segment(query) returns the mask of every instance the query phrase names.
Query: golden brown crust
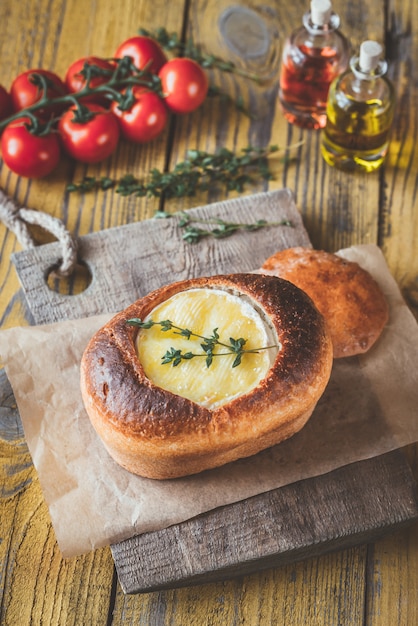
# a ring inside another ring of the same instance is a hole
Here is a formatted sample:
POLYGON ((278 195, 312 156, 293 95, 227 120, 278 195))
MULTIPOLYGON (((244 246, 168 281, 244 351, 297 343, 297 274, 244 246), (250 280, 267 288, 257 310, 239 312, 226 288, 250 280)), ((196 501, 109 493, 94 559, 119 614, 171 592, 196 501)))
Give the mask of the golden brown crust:
POLYGON ((346 357, 366 352, 376 342, 388 320, 388 304, 379 286, 370 274, 356 263, 348 261, 332 253, 300 247, 296 247, 280 251, 268 258, 260 270, 279 276, 292 282, 306 292, 312 299, 327 321, 334 347, 334 358, 346 357))
POLYGON ((311 414, 328 381, 332 365, 332 344, 324 321, 308 296, 289 282, 273 277, 254 274, 236 274, 184 280, 161 288, 140 299, 115 317, 94 335, 84 353, 81 365, 81 386, 84 403, 92 423, 112 457, 129 471, 152 478, 171 478, 194 473, 254 454, 289 437, 302 427, 311 414), (143 319, 159 304, 179 292, 198 287, 224 289, 244 294, 263 310, 277 333, 282 346, 269 373, 252 391, 212 410, 158 387, 147 378, 137 356, 135 344, 138 329, 125 323, 128 318, 138 317, 143 319))

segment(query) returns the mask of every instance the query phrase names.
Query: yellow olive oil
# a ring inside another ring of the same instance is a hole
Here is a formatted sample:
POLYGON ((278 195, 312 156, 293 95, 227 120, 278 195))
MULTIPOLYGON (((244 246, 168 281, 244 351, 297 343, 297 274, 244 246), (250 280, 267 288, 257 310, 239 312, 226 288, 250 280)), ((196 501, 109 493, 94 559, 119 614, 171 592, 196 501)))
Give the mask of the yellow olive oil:
POLYGON ((379 168, 383 163, 388 150, 390 130, 392 125, 395 99, 392 85, 383 75, 386 70, 386 63, 378 59, 382 47, 375 42, 363 42, 359 58, 352 59, 351 68, 333 82, 330 88, 327 105, 327 123, 322 135, 321 148, 322 156, 329 165, 345 170, 359 170, 370 172, 379 168))

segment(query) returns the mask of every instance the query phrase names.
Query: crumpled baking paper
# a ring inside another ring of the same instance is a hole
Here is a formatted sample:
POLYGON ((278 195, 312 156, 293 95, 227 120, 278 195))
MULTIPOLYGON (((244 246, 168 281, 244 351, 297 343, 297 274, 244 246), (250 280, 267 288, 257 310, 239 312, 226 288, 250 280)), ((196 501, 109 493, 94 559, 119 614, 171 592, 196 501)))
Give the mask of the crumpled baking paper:
POLYGON ((296 481, 325 473, 345 465, 376 456, 418 441, 418 325, 407 307, 379 249, 372 245, 350 247, 338 253, 345 258, 357 262, 374 276, 385 293, 390 306, 390 320, 375 346, 365 355, 336 360, 328 386, 306 426, 292 438, 255 456, 190 477, 164 481, 157 481, 132 475, 120 467, 110 458, 92 427, 84 409, 79 388, 79 366, 82 353, 92 334, 110 318, 110 314, 41 326, 8 329, 0 333, 0 354, 17 401, 29 449, 38 474, 62 555, 69 557, 145 532, 157 530, 193 517, 201 513, 296 481))

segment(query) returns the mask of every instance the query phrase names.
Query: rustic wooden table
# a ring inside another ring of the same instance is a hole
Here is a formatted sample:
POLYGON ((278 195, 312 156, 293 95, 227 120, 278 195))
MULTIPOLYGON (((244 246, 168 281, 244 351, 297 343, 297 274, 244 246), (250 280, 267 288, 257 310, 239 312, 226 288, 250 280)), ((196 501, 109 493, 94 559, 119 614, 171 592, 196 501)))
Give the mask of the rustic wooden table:
MULTIPOLYGON (((418 16, 407 0, 374 0, 334 1, 334 8, 341 16, 343 30, 356 47, 364 38, 373 38, 385 44, 390 76, 396 87, 397 107, 389 156, 383 169, 374 174, 346 174, 329 168, 320 157, 318 132, 302 131, 287 124, 277 106, 277 73, 284 36, 299 24, 308 3, 297 0, 291 4, 275 0, 230 3, 224 0, 133 1, 46 0, 14 2, 3 0, 0 6, 1 83, 9 88, 14 76, 29 68, 45 67, 62 75, 73 60, 88 55, 111 56, 119 43, 143 27, 151 30, 161 26, 186 38, 190 36, 205 49, 255 71, 264 72, 264 81, 259 87, 244 78, 213 72, 210 79, 235 98, 240 96, 255 115, 253 119, 239 112, 235 106, 212 98, 191 116, 173 119, 170 129, 159 140, 140 148, 124 144, 110 160, 90 168, 64 159, 55 173, 37 182, 19 178, 0 163, 0 187, 20 204, 62 219, 72 234, 79 235, 152 217, 161 204, 158 198, 123 197, 110 190, 83 196, 67 194, 66 185, 87 175, 117 176, 130 171, 141 177, 154 168, 173 167, 192 147, 212 152, 223 146, 238 152, 249 144, 260 146, 278 144, 281 148, 304 141, 292 155, 298 159, 284 162, 277 158, 272 164, 274 180, 245 189, 245 193, 285 187, 291 188, 314 247, 332 251, 358 243, 378 243, 409 307, 418 315, 418 162, 417 139, 418 16), (244 19, 245 38, 229 23, 230 48, 218 31, 218 19, 231 6, 248 7, 259 14, 265 33, 244 19), (267 36, 270 45, 264 57, 250 55, 262 47, 267 36)), ((375 542, 230 581, 126 597, 120 588, 109 548, 100 549, 82 557, 64 560, 58 549, 41 489, 22 435, 12 398, 0 407, 0 464, 1 486, 0 509, 0 622, 5 625, 42 624, 170 624, 175 625, 280 624, 384 626, 417 624, 418 616, 418 529, 417 524, 375 542)), ((0 320, 2 328, 31 324, 31 317, 11 259, 12 253, 21 249, 14 234, 0 224, 1 252, 0 275, 0 320)), ((165 202, 166 210, 185 209, 226 197, 225 190, 217 188, 191 198, 165 202)), ((416 477, 418 473, 416 445, 405 450, 416 477)), ((77 291, 83 279, 59 287, 77 291)), ((50 240, 42 231, 35 231, 40 244, 50 240)))

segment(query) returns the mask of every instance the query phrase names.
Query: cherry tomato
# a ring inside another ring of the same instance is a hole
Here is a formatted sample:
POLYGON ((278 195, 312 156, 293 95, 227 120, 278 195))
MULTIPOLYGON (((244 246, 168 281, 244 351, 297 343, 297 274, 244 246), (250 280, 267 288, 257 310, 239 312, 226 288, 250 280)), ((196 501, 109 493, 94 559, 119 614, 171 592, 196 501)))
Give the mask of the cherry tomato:
POLYGON ((154 139, 164 130, 168 119, 168 111, 164 102, 156 93, 139 86, 134 86, 132 91, 135 98, 135 102, 129 110, 123 111, 119 108, 117 102, 113 101, 111 107, 111 111, 117 116, 122 134, 124 138, 130 141, 141 143, 145 143, 154 139))
POLYGON ((85 123, 78 122, 75 118, 75 107, 65 112, 60 119, 58 124, 58 128, 64 150, 72 157, 80 162, 91 163, 95 163, 105 159, 113 153, 116 148, 120 134, 118 122, 115 116, 108 110, 94 103, 88 103, 87 108, 95 114, 90 120, 85 123))
POLYGON ((6 127, 1 138, 1 147, 3 160, 10 170, 21 176, 32 178, 39 178, 48 175, 58 164, 60 157, 60 150, 59 141, 56 133, 50 133, 43 136, 39 136, 32 134, 28 128, 30 121, 28 117, 22 117, 11 122, 6 127))
MULTIPOLYGON (((115 66, 113 64, 103 59, 93 56, 88 56, 80 59, 76 61, 68 68, 65 79, 66 86, 69 92, 74 93, 82 90, 86 83, 86 79, 81 73, 86 63, 97 66, 102 69, 113 71, 115 66)), ((110 75, 100 75, 92 77, 89 84, 92 89, 109 81, 110 75)), ((100 104, 104 104, 108 101, 104 95, 93 95, 84 97, 82 102, 96 102, 100 104)))
POLYGON ((0 85, 0 121, 5 119, 11 115, 13 111, 11 96, 4 87, 0 85))
POLYGON ((56 98, 67 93, 66 86, 56 74, 50 71, 41 69, 32 69, 24 72, 15 78, 11 86, 10 90, 14 111, 19 111, 32 105, 38 101, 42 94, 42 88, 33 82, 35 78, 30 78, 35 74, 42 75, 47 81, 49 85, 47 92, 48 98, 56 98))
POLYGON ((125 55, 131 57, 134 65, 137 69, 142 70, 146 67, 152 73, 157 74, 161 67, 167 62, 167 58, 159 44, 155 40, 150 37, 142 36, 137 36, 129 39, 120 44, 115 53, 115 58, 123 58, 125 55))
POLYGON ((191 59, 187 58, 173 58, 164 65, 160 70, 159 75, 166 104, 173 112, 182 114, 192 112, 202 104, 206 97, 208 90, 208 79, 206 73, 198 63, 191 59))

